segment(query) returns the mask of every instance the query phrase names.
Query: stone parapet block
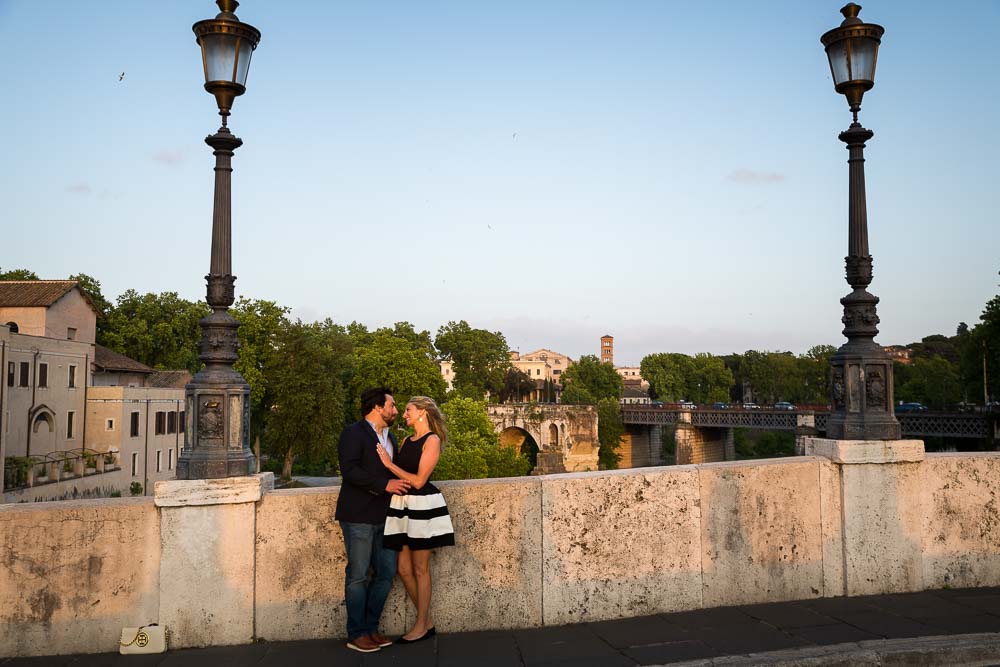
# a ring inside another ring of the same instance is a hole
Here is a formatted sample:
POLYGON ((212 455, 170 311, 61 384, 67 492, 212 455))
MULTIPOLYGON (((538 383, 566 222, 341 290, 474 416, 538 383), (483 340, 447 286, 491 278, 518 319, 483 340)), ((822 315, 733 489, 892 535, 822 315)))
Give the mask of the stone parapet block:
POLYGON ((804 437, 805 455, 822 456, 835 463, 846 464, 910 463, 923 461, 925 457, 924 443, 920 440, 842 440, 804 437))
POLYGON ((198 506, 249 503, 259 501, 266 492, 274 489, 274 475, 270 471, 251 476, 198 480, 168 480, 156 482, 154 486, 154 502, 157 507, 175 507, 198 506))

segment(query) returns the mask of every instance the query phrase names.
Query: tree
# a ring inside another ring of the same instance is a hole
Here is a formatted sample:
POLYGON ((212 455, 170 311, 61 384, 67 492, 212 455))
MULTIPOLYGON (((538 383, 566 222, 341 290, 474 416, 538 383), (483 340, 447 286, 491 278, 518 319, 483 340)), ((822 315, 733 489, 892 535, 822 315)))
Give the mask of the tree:
POLYGON ((113 350, 154 368, 165 369, 187 369, 194 374, 203 366, 198 358, 201 329, 198 322, 211 311, 205 302, 192 302, 182 299, 174 292, 140 294, 130 289, 118 297, 116 305, 108 315, 102 344, 113 350))
POLYGON ((799 357, 799 374, 803 382, 800 395, 789 399, 811 404, 828 404, 829 398, 830 358, 836 353, 836 348, 830 345, 816 345, 809 349, 804 356, 799 357))
POLYGON ((942 356, 935 356, 930 359, 918 358, 910 365, 904 382, 901 386, 897 398, 905 402, 924 402, 929 408, 942 409, 961 401, 961 388, 957 367, 942 356))
MULTIPOLYGON (((420 342, 396 334, 394 330, 383 328, 373 333, 368 344, 355 349, 356 364, 355 373, 351 383, 353 396, 358 397, 365 388, 382 386, 390 388, 397 403, 401 406, 413 395, 425 395, 440 401, 445 394, 446 385, 436 361, 424 354, 424 347, 420 342)), ((353 401, 355 409, 360 405, 356 397, 353 401)))
POLYGON ((309 463, 325 459, 336 463, 337 436, 345 421, 344 387, 342 381, 342 371, 351 345, 345 331, 319 324, 307 324, 297 321, 281 328, 274 337, 275 351, 266 358, 264 373, 267 379, 267 393, 270 399, 270 409, 264 426, 264 449, 283 461, 282 478, 291 477, 293 463, 299 456, 309 463))
POLYGON ((798 391, 804 384, 804 379, 800 377, 800 368, 791 352, 762 352, 749 349, 743 356, 741 368, 745 382, 750 385, 755 400, 767 403, 783 400, 795 399, 798 391))
POLYGON ((434 344, 445 360, 452 360, 455 375, 454 388, 456 395, 479 399, 487 395, 498 396, 504 385, 504 376, 511 366, 509 349, 506 340, 501 332, 491 332, 481 329, 474 329, 464 320, 457 322, 452 321, 439 328, 434 344))
POLYGON ((5 271, 5 272, 0 268, 0 281, 15 281, 40 280, 37 274, 27 269, 16 269, 5 271))
POLYGON ((485 402, 463 397, 454 397, 442 406, 448 431, 448 437, 434 473, 434 479, 474 479, 519 476, 527 475, 531 465, 526 455, 519 454, 514 448, 500 445, 499 438, 487 414, 485 402))
POLYGON ((656 353, 644 357, 640 363, 640 370, 642 377, 650 383, 650 397, 659 399, 669 402, 676 402, 687 398, 688 378, 692 371, 692 359, 686 355, 675 353, 656 353))
POLYGON ((722 358, 706 353, 699 353, 692 359, 691 374, 687 379, 687 386, 686 393, 689 400, 701 404, 706 404, 718 401, 723 402, 728 400, 731 388, 735 383, 732 372, 726 367, 722 358))
MULTIPOLYGON (((513 401, 518 402, 522 401, 525 396, 529 396, 536 388, 535 382, 523 371, 512 366, 506 373, 504 377, 504 383, 499 395, 500 402, 504 403, 513 401)), ((546 383, 546 389, 549 387, 546 383)))
POLYGON ((268 379, 267 374, 268 365, 277 348, 279 336, 283 330, 290 326, 287 316, 289 311, 288 307, 278 306, 275 302, 257 299, 253 300, 241 296, 229 311, 240 324, 237 334, 239 345, 238 358, 233 367, 240 373, 250 386, 250 395, 251 443, 263 431, 264 421, 271 407, 266 400, 268 379))
POLYGON ((597 403, 598 415, 598 436, 600 444, 598 455, 598 459, 601 469, 617 469, 621 456, 618 452, 625 432, 625 428, 621 415, 621 409, 618 400, 614 398, 604 398, 597 403))
POLYGON ((607 398, 620 399, 624 391, 623 381, 621 377, 610 363, 603 363, 594 355, 584 355, 562 373, 561 377, 565 387, 562 396, 562 402, 568 404, 595 404, 601 400, 607 398))

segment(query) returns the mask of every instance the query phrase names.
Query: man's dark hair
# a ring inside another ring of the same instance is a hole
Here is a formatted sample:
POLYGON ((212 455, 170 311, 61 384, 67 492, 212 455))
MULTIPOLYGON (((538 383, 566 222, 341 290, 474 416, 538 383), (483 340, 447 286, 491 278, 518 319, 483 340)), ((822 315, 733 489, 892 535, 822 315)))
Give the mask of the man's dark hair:
POLYGON ((366 416, 376 407, 382 408, 385 404, 387 395, 392 393, 390 389, 385 387, 376 387, 364 390, 361 395, 361 412, 362 418, 366 416))

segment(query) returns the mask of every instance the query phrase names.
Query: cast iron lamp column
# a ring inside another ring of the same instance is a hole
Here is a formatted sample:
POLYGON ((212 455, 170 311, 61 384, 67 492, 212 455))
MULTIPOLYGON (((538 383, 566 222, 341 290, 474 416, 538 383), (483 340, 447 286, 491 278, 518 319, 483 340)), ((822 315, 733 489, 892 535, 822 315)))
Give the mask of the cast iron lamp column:
POLYGON ((249 386, 232 365, 237 359, 237 322, 227 311, 234 301, 234 277, 231 272, 231 162, 234 152, 243 142, 226 127, 235 96, 243 95, 251 56, 260 38, 260 31, 238 20, 234 13, 239 3, 234 0, 216 0, 221 12, 213 19, 198 22, 192 26, 202 50, 206 90, 216 97, 222 124, 218 131, 204 139, 216 156, 214 204, 210 272, 207 276, 207 301, 213 312, 201 321, 202 333, 199 358, 205 365, 185 388, 186 407, 185 442, 177 462, 177 479, 206 479, 252 475, 255 471, 255 458, 249 446, 249 386))
POLYGON ((876 310, 879 299, 866 290, 872 280, 872 258, 869 252, 863 149, 874 133, 857 123, 863 93, 873 87, 878 47, 884 30, 881 26, 863 23, 858 17, 861 7, 850 2, 840 10, 845 18, 840 27, 825 33, 821 38, 829 59, 836 90, 846 96, 854 117, 851 126, 839 135, 849 151, 849 233, 846 278, 853 291, 840 300, 844 307, 843 334, 849 339, 831 358, 831 397, 833 410, 827 424, 827 438, 845 440, 891 440, 900 438, 900 426, 893 413, 893 371, 891 359, 874 339, 879 321, 876 310))

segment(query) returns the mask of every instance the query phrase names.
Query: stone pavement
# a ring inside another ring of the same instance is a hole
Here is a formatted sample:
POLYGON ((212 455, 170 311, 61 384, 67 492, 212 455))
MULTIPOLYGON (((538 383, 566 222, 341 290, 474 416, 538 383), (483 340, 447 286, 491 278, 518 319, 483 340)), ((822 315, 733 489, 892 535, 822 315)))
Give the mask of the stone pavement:
POLYGON ((360 654, 346 649, 342 641, 321 640, 179 650, 160 655, 124 656, 113 654, 7 659, 0 659, 2 667, 130 665, 141 666, 221 667, 250 665, 308 667, 402 665, 406 667, 438 666, 461 667, 553 666, 568 667, 678 664, 687 665, 886 665, 983 665, 1000 664, 1000 588, 942 590, 908 594, 826 599, 709 609, 567 626, 522 630, 439 634, 435 639, 408 646, 390 646, 375 654, 360 654))

